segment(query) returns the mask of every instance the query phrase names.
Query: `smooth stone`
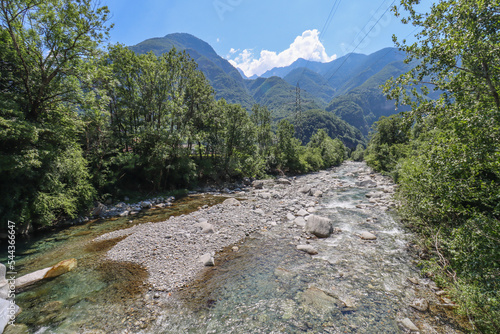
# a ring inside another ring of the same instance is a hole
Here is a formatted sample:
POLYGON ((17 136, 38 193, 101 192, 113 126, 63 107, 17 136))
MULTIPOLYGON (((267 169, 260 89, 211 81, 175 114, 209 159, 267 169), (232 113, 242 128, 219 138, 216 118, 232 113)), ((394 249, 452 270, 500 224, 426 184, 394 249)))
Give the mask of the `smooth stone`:
POLYGON ((365 232, 362 232, 359 236, 361 239, 366 240, 375 240, 378 238, 375 235, 369 232, 363 231, 365 232))
POLYGON ((414 284, 417 285, 419 285, 419 280, 416 278, 409 278, 411 277, 407 278, 408 280, 409 281, 414 284))
POLYGON ((56 277, 68 272, 74 269, 77 265, 77 259, 70 259, 62 261, 55 265, 51 267, 39 270, 26 275, 20 277, 15 280, 16 289, 20 289, 30 285, 44 279, 56 277))
POLYGON ((202 262, 204 266, 214 266, 215 264, 213 256, 209 253, 206 253, 200 257, 200 262, 202 262))
POLYGON ((306 232, 308 232, 320 238, 326 238, 330 236, 333 232, 333 227, 330 219, 323 217, 315 215, 311 215, 308 219, 305 228, 306 232))
POLYGON ((295 216, 293 214, 289 213, 287 213, 287 218, 289 221, 293 221, 295 218, 295 216))
POLYGON ((278 180, 277 178, 275 182, 278 184, 286 185, 290 185, 293 183, 290 180, 282 178, 279 178, 278 180))
POLYGON ((294 222, 297 226, 304 227, 305 227, 306 223, 306 220, 302 217, 297 217, 294 221, 294 222))
POLYGON ((264 185, 264 182, 259 180, 252 182, 252 186, 256 189, 263 189, 264 185))
POLYGON ((20 309, 18 305, 12 304, 10 300, 2 299, 0 297, 0 333, 2 333, 5 328, 11 320, 10 317, 12 310, 14 314, 14 316, 17 315, 20 309))
POLYGON ((128 216, 130 212, 126 210, 122 212, 118 215, 121 217, 125 217, 128 216))
POLYGON ((311 255, 315 255, 319 253, 318 252, 313 246, 309 245, 297 245, 297 249, 301 251, 303 251, 311 255))
POLYGON ((64 260, 55 265, 51 268, 49 270, 45 275, 44 278, 51 278, 56 277, 71 271, 75 268, 77 267, 77 261, 75 258, 71 258, 73 259, 64 260))
POLYGON ((299 189, 299 191, 300 193, 307 194, 311 192, 311 186, 305 186, 299 189))
POLYGON ((297 213, 298 217, 299 216, 305 217, 303 216, 309 215, 309 212, 303 209, 300 209, 297 213))
POLYGON ((429 305, 427 301, 423 299, 418 299, 414 301, 413 302, 410 306, 420 311, 424 312, 428 310, 429 305))
POLYGON ((201 228, 201 232, 205 234, 212 233, 214 233, 215 232, 214 227, 213 225, 209 223, 205 220, 205 221, 200 222, 194 225, 196 226, 200 228, 201 228))
POLYGON ((270 193, 264 192, 265 193, 260 193, 259 196, 260 198, 265 199, 271 199, 271 197, 272 197, 270 193))
POLYGON ((230 198, 226 199, 223 203, 223 205, 228 206, 239 206, 241 205, 240 201, 239 201, 235 198, 230 198))
POLYGON ((315 191, 314 191, 312 195, 315 197, 319 197, 318 198, 323 196, 323 192, 319 190, 315 191))
POLYGON ((409 318, 405 318, 402 322, 403 326, 412 331, 419 331, 419 329, 409 318))
POLYGON ((152 207, 152 203, 149 201, 144 201, 140 203, 141 208, 146 209, 148 209, 152 207))

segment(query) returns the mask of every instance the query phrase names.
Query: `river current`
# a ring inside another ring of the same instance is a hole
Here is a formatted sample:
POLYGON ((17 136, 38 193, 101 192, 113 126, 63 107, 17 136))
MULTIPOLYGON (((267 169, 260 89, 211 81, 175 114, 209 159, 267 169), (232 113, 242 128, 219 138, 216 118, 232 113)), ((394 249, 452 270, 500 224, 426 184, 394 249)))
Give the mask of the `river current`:
POLYGON ((26 246, 20 261, 20 271, 31 271, 51 265, 60 260, 73 257, 78 259, 78 267, 74 271, 40 284, 17 295, 16 302, 24 309, 16 321, 26 325, 30 333, 306 333, 407 333, 411 332, 401 322, 407 317, 424 333, 463 333, 456 321, 448 317, 450 311, 439 307, 440 301, 433 290, 434 284, 428 279, 420 277, 418 266, 410 251, 413 235, 405 229, 393 214, 370 205, 367 194, 375 189, 356 187, 357 174, 366 170, 366 164, 349 162, 327 174, 341 181, 342 187, 332 189, 320 199, 317 214, 331 219, 338 232, 325 239, 312 240, 319 254, 312 256, 296 249, 294 240, 284 238, 286 227, 281 225, 254 233, 237 245, 237 253, 230 247, 216 256, 217 266, 207 270, 195 281, 180 291, 159 294, 149 290, 142 283, 147 275, 145 268, 135 265, 102 261, 105 253, 119 239, 89 248, 88 241, 103 233, 142 222, 163 220, 175 211, 185 213, 205 204, 212 204, 221 200, 215 197, 198 197, 175 204, 173 208, 150 212, 130 224, 129 219, 101 221, 59 232, 26 246), (410 306, 417 299, 426 299, 429 303, 428 311, 419 311, 410 306), (364 231, 372 231, 378 238, 374 241, 361 240, 357 234, 364 231), (412 283, 408 278, 417 278, 419 284, 412 283))

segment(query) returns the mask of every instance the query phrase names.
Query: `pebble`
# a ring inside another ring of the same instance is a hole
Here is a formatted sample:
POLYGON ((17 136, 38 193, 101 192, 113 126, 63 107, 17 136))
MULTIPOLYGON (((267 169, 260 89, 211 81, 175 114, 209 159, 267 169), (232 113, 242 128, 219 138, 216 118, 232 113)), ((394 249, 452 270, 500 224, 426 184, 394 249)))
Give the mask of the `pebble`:
MULTIPOLYGON (((310 196, 314 195, 325 194, 341 186, 338 180, 323 173, 323 181, 318 175, 310 174, 297 177, 291 182, 278 183, 266 181, 254 181, 253 188, 249 188, 242 194, 238 194, 238 199, 232 197, 227 199, 221 204, 210 206, 204 205, 197 211, 179 216, 172 216, 164 222, 142 224, 126 229, 107 233, 95 239, 96 241, 113 239, 124 236, 126 237, 106 253, 106 260, 134 262, 147 268, 149 276, 146 283, 154 287, 155 291, 174 291, 187 284, 203 271, 205 266, 214 266, 217 262, 217 253, 226 247, 235 252, 241 251, 239 247, 235 245, 254 233, 261 233, 271 226, 283 233, 283 237, 295 243, 305 243, 306 239, 316 238, 303 233, 303 228, 310 220, 319 200, 310 196), (206 234, 201 234, 206 226, 206 234)), ((311 245, 300 245, 307 254, 317 254, 317 250, 311 245)), ((135 212, 135 205, 127 205, 122 211, 129 207, 135 212)), ((160 204, 161 201, 148 200, 152 204, 160 204)), ((174 199, 169 199, 162 202, 168 202, 174 199)), ((333 232, 332 226, 329 233, 333 232)))

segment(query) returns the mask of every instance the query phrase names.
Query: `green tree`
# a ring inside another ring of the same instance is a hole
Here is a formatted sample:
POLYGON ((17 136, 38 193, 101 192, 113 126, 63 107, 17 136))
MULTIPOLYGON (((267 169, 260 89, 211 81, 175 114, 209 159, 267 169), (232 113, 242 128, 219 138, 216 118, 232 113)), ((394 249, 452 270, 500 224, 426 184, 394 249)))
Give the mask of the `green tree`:
MULTIPOLYGON (((407 118, 407 124, 413 126, 408 155, 399 166, 400 184, 399 196, 402 202, 402 213, 414 219, 433 247, 435 257, 426 263, 437 273, 446 274, 453 295, 459 303, 459 312, 467 314, 477 332, 496 333, 500 332, 500 279, 499 249, 491 243, 498 242, 498 222, 500 218, 500 102, 500 38, 500 3, 495 0, 474 1, 458 0, 444 0, 433 5, 430 12, 422 14, 416 8, 417 0, 402 0, 401 4, 406 16, 402 17, 403 23, 411 23, 420 29, 415 43, 411 45, 397 42, 401 49, 408 53, 408 62, 417 59, 417 65, 412 70, 387 84, 386 92, 400 104, 413 107, 407 118), (429 98, 430 88, 442 94, 437 100, 429 98)), ((396 15, 404 15, 396 10, 396 15)))
POLYGON ((294 137, 295 130, 293 125, 286 120, 282 120, 278 123, 277 132, 277 143, 275 149, 275 154, 277 161, 277 168, 282 171, 288 170, 293 171, 301 171, 302 169, 300 158, 300 141, 294 137))
POLYGON ((92 57, 97 47, 105 38, 109 29, 106 24, 108 13, 107 7, 96 7, 88 0, 6 1, 0 2, 0 47, 2 55, 0 103, 2 107, 0 113, 0 200, 0 218, 2 226, 9 219, 19 222, 23 226, 46 224, 63 217, 73 217, 88 205, 94 194, 78 139, 83 126, 77 113, 82 96, 80 84, 83 73, 81 69, 84 60, 92 57))

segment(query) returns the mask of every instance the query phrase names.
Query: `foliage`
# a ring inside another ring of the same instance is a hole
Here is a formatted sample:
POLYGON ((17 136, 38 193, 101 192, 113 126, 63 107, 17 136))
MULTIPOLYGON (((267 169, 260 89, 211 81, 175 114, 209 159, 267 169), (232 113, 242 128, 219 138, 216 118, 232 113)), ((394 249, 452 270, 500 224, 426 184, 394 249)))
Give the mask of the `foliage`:
POLYGON ((9 219, 19 222, 19 226, 28 227, 32 224, 45 224, 64 217, 73 217, 88 204, 95 192, 90 184, 86 163, 78 142, 78 134, 82 126, 77 111, 82 92, 79 83, 83 59, 91 56, 108 32, 106 24, 108 13, 107 7, 98 8, 92 5, 90 0, 75 1, 67 0, 49 0, 44 2, 21 1, 0 1, 0 52, 2 56, 0 102, 0 162, 1 169, 0 178, 0 219, 3 227, 9 219))
POLYGON ((359 144, 365 144, 365 139, 361 132, 343 120, 329 112, 316 109, 303 112, 300 118, 296 117, 288 117, 287 120, 293 124, 296 128, 300 126, 300 130, 297 135, 302 143, 308 143, 315 132, 320 129, 325 129, 329 137, 334 138, 339 138, 347 148, 354 148, 359 144))
POLYGON ((379 121, 374 124, 374 130, 364 157, 366 161, 371 167, 380 172, 392 172, 393 177, 397 180, 397 168, 398 164, 407 154, 409 139, 409 132, 405 127, 404 118, 399 115, 393 115, 389 117, 381 117, 379 121))
MULTIPOLYGON (((389 98, 395 99, 398 104, 412 106, 404 119, 384 119, 376 124, 377 133, 372 136, 366 159, 371 165, 399 176, 401 212, 404 216, 416 219, 416 225, 433 246, 433 256, 426 264, 437 263, 439 267, 428 266, 431 274, 448 286, 459 307, 459 312, 468 316, 477 332, 496 333, 500 331, 499 310, 500 269, 498 265, 498 251, 500 211, 500 95, 500 38, 500 6, 498 1, 481 1, 477 2, 444 0, 434 5, 429 14, 418 13, 416 0, 402 0, 401 4, 407 16, 402 18, 403 22, 412 24, 419 28, 418 41, 412 45, 396 42, 409 55, 407 61, 415 66, 409 72, 387 83, 385 90, 389 98), (433 98, 429 86, 437 94, 439 98, 433 98)), ((395 8, 396 15, 403 14, 395 8)))
POLYGON ((356 148, 351 154, 350 158, 354 161, 362 161, 364 160, 365 152, 365 148, 362 144, 358 144, 358 145, 356 148))

